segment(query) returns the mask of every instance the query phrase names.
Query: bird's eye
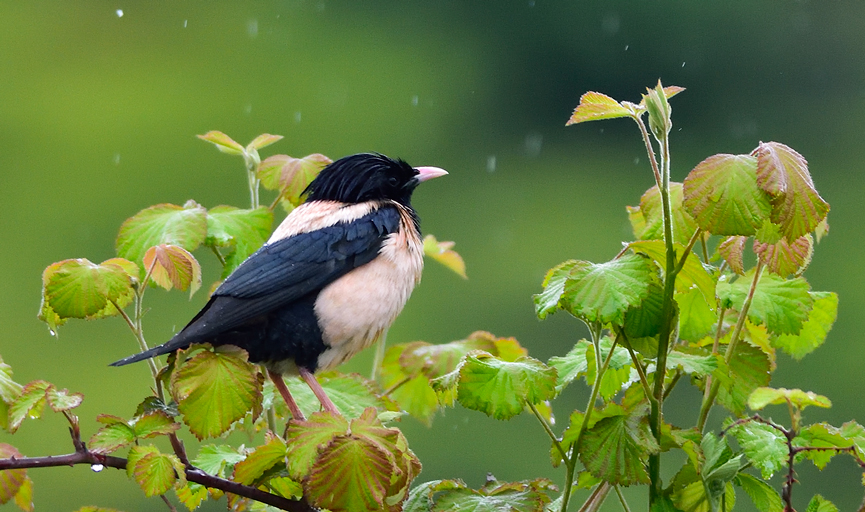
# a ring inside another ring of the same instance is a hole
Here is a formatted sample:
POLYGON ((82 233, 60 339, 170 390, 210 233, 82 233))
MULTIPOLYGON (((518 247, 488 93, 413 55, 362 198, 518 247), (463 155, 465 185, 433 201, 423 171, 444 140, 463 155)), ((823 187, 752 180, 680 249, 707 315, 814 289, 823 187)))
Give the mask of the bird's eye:
POLYGON ((395 187, 398 185, 398 180, 397 178, 392 176, 393 177, 388 178, 388 184, 395 187))

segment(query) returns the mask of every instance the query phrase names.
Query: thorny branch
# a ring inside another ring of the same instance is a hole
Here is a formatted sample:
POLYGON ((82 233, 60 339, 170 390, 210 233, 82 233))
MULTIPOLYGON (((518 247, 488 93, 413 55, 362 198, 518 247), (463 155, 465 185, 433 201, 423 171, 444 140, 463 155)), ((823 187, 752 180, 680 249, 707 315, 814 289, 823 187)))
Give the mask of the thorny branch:
MULTIPOLYGON (((88 450, 76 431, 70 428, 70 432, 75 449, 74 453, 56 456, 30 457, 0 459, 0 471, 4 470, 67 466, 82 464, 98 465, 125 470, 127 465, 127 459, 119 457, 94 453, 88 450)), ((202 485, 255 500, 288 512, 315 512, 317 511, 304 500, 295 501, 264 491, 229 480, 208 474, 190 464, 184 459, 186 477, 188 481, 194 482, 202 485)))

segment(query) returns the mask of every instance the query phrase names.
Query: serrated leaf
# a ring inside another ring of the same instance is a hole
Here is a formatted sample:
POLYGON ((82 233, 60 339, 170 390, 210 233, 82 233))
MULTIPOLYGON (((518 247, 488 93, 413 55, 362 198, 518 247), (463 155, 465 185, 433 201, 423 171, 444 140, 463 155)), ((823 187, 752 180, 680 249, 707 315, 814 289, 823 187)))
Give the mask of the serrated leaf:
POLYGON ((21 394, 22 386, 13 380, 12 377, 13 373, 11 367, 3 361, 2 356, 0 356, 0 400, 7 403, 11 402, 21 394))
POLYGON ((247 151, 253 150, 258 150, 270 145, 284 138, 280 135, 274 135, 267 133, 263 134, 259 135, 248 144, 246 148, 247 151))
POLYGON ((743 276, 745 272, 743 261, 744 248, 747 237, 743 236, 733 236, 725 238, 719 245, 718 250, 720 254, 735 273, 743 276))
POLYGON ((343 417, 324 412, 317 412, 310 415, 308 419, 304 421, 292 420, 289 424, 286 437, 287 445, 287 458, 289 475, 296 480, 301 480, 306 477, 319 452, 332 441, 335 437, 346 433, 349 425, 347 420, 343 417))
MULTIPOLYGON (((15 497, 28 477, 25 469, 11 469, 9 470, 0 471, 0 504, 5 504, 15 497)), ((22 454, 13 446, 6 443, 0 443, 0 458, 6 459, 13 458, 21 458, 22 454)))
MULTIPOLYGON (((377 394, 373 387, 372 382, 357 374, 344 375, 333 372, 315 375, 317 379, 328 396, 340 412, 349 419, 357 417, 368 407, 372 407, 384 409, 393 408, 393 404, 377 394)), ((304 414, 308 415, 321 410, 321 404, 309 387, 298 378, 291 378, 286 380, 286 384, 301 410, 304 414)))
POLYGON ((813 252, 813 239, 809 233, 795 240, 791 243, 786 238, 782 238, 773 244, 763 243, 755 239, 753 250, 770 271, 782 277, 786 277, 791 274, 800 275, 810 263, 813 252))
POLYGON ((153 411, 137 417, 134 422, 133 427, 136 438, 149 438, 161 435, 167 435, 179 429, 180 425, 164 412, 160 411, 153 411))
POLYGON ((29 477, 25 477, 24 481, 18 490, 14 497, 14 502, 19 508, 25 512, 33 512, 35 506, 33 502, 33 482, 29 477))
POLYGON ((745 472, 738 474, 734 480, 734 483, 743 489, 749 497, 759 512, 783 512, 784 508, 783 502, 777 492, 767 483, 745 472))
POLYGON ((829 210, 829 204, 822 199, 814 186, 808 168, 807 161, 799 153, 785 145, 774 142, 762 143, 754 150, 757 160, 757 182, 760 187, 772 196, 772 221, 780 225, 781 231, 788 240, 792 241, 813 231, 826 216, 829 210))
POLYGON ((848 448, 854 445, 854 440, 843 434, 849 433, 849 424, 846 429, 839 429, 825 423, 816 423, 803 428, 793 441, 793 446, 799 448, 805 447, 825 448, 822 450, 808 450, 800 452, 799 456, 811 460, 818 469, 823 470, 838 451, 824 449, 828 448, 848 448))
MULTIPOLYGON (((656 184, 641 196, 639 209, 645 221, 645 225, 637 236, 642 240, 664 240, 664 219, 661 194, 656 184)), ((689 213, 683 208, 683 183, 670 182, 670 199, 673 223, 673 242, 680 243, 683 247, 688 244, 697 227, 696 223, 689 213)))
POLYGON ((147 249, 143 258, 144 267, 150 274, 150 279, 159 286, 167 290, 174 288, 184 291, 190 289, 190 297, 201 287, 201 270, 200 265, 193 255, 181 247, 167 244, 161 244, 147 249))
POLYGON ((334 512, 350 512, 379 511, 384 507, 394 468, 389 459, 388 454, 367 439, 350 434, 334 437, 321 452, 312 467, 309 476, 304 482, 304 493, 314 506, 328 509, 334 512))
POLYGON ((83 401, 84 396, 80 393, 71 393, 66 389, 58 390, 54 385, 50 385, 46 391, 46 396, 48 404, 54 412, 60 412, 70 410, 79 406, 83 401))
POLYGON ((162 495, 174 486, 180 476, 181 483, 185 484, 185 467, 175 455, 160 453, 154 446, 135 446, 130 449, 127 465, 127 474, 138 483, 147 497, 162 495))
POLYGON ((207 211, 207 236, 204 243, 212 247, 231 247, 230 253, 226 254, 222 277, 224 279, 245 260, 265 243, 270 233, 273 221, 273 213, 265 207, 249 210, 240 209, 230 206, 217 206, 207 211))
POLYGON ((423 241, 423 245, 424 255, 440 263, 465 279, 467 279, 465 263, 460 255, 453 249, 455 242, 449 241, 439 241, 432 235, 427 235, 423 241))
POLYGON ((754 466, 760 470, 764 479, 769 479, 778 471, 782 470, 786 466, 788 458, 787 440, 782 432, 768 425, 755 421, 749 421, 733 426, 727 431, 730 435, 734 436, 748 459, 754 466))
POLYGON ((192 461, 193 465, 209 474, 221 477, 224 477, 226 468, 234 465, 245 459, 246 455, 238 451, 238 449, 228 445, 203 445, 200 449, 198 454, 192 461))
MULTIPOLYGON (((707 303, 714 307, 715 297, 715 279, 704 267, 697 256, 690 252, 682 269, 677 275, 675 285, 677 293, 686 293, 694 288, 699 289, 707 303)), ((662 240, 647 240, 628 243, 628 248, 637 253, 644 254, 656 262, 660 267, 666 271, 666 246, 662 240)), ((675 243, 674 248, 678 260, 684 251, 684 246, 675 243)))
POLYGON ((235 155, 241 155, 245 152, 243 146, 236 142, 223 132, 214 130, 202 135, 197 135, 198 138, 214 144, 218 150, 225 153, 235 155))
POLYGON ((135 430, 125 422, 118 422, 109 424, 103 427, 92 436, 88 444, 88 448, 92 452, 100 454, 107 454, 134 443, 135 441, 135 430))
POLYGON ((585 375, 588 369, 587 350, 592 344, 584 339, 576 343, 572 349, 564 356, 555 356, 549 359, 549 365, 557 370, 556 393, 560 393, 566 386, 581 376, 585 375))
POLYGON ((716 235, 736 235, 749 236, 754 235, 756 231, 770 215, 771 207, 768 194, 758 188, 756 176, 757 159, 747 155, 737 155, 719 154, 710 157, 700 163, 689 173, 684 182, 684 207, 702 229, 716 235))
MULTIPOLYGON (((456 368, 462 357, 473 350, 482 350, 507 360, 500 352, 499 339, 490 333, 483 331, 477 331, 472 333, 465 339, 442 344, 431 344, 423 342, 413 342, 404 346, 405 348, 398 357, 398 362, 405 372, 412 374, 421 373, 430 378, 435 378, 450 372, 456 368)), ((524 353, 519 353, 517 357, 527 355, 524 353)))
POLYGON ((818 494, 813 497, 805 511, 806 512, 838 512, 838 508, 831 502, 827 500, 818 494))
POLYGON ((649 259, 635 254, 627 254, 606 263, 596 264, 584 261, 570 261, 552 269, 545 280, 545 292, 535 296, 536 309, 539 317, 544 318, 548 313, 560 308, 588 322, 613 323, 621 326, 624 319, 624 313, 631 307, 637 306, 647 297, 651 283, 657 279, 657 274, 649 259))
POLYGON ((285 463, 286 453, 286 445, 284 440, 269 432, 265 435, 265 444, 258 446, 242 461, 236 463, 234 467, 234 475, 233 479, 239 483, 246 485, 251 485, 268 470, 279 463, 285 463))
POLYGON ((679 337, 685 340, 696 341, 713 333, 718 320, 716 312, 711 309, 701 291, 696 287, 684 293, 677 293, 673 296, 678 306, 679 316, 679 337))
POLYGON ((753 390, 761 386, 766 386, 771 378, 771 362, 768 355, 761 350, 746 342, 739 342, 736 346, 734 355, 729 364, 729 380, 725 379, 720 386, 717 397, 718 403, 737 415, 741 415, 744 411, 749 397, 753 390))
POLYGON ((760 387, 753 391, 748 400, 748 406, 753 410, 759 410, 770 404, 785 404, 790 403, 799 409, 803 409, 808 406, 816 406, 824 408, 831 408, 831 402, 827 397, 808 391, 803 391, 799 389, 795 389, 760 387))
POLYGON ((287 155, 274 155, 264 160, 259 167, 258 176, 261 180, 262 185, 267 189, 280 191, 279 198, 293 206, 298 206, 302 201, 301 196, 305 189, 324 167, 332 163, 331 159, 324 155, 315 153, 301 158, 294 158, 287 155))
POLYGON ((781 349, 795 359, 799 360, 823 344, 837 317, 838 303, 838 295, 833 292, 809 292, 814 304, 808 314, 807 320, 803 323, 800 331, 797 335, 789 334, 782 334, 773 339, 772 344, 776 347, 781 349))
POLYGON ((207 234, 207 220, 206 209, 190 199, 183 207, 170 204, 159 204, 142 210, 124 222, 121 227, 116 242, 116 249, 119 256, 143 266, 143 256, 149 248, 162 244, 176 245, 191 252, 204 242, 207 234))
POLYGON ((255 366, 247 362, 247 355, 245 351, 228 346, 223 346, 212 352, 205 350, 199 352, 179 366, 171 376, 171 391, 185 422, 193 434, 200 439, 219 436, 230 428, 232 423, 242 418, 252 409, 254 419, 261 413, 262 389, 263 379, 255 366))
POLYGON ((668 370, 673 370, 677 369, 685 374, 703 377, 712 374, 719 366, 719 361, 717 355, 708 354, 697 352, 694 353, 686 352, 687 347, 677 347, 668 354, 667 365, 668 370))
POLYGON ((40 320, 45 321, 52 330, 61 325, 69 318, 96 319, 120 314, 112 302, 122 309, 133 300, 134 294, 132 278, 118 261, 118 258, 95 264, 84 258, 61 261, 48 266, 43 273, 43 287, 42 302, 38 316, 40 320))
POLYGON ((193 482, 189 482, 184 486, 175 488, 175 493, 179 501, 191 512, 197 508, 207 498, 208 492, 207 488, 199 484, 193 482))
MULTIPOLYGON (((809 293, 810 285, 802 278, 784 279, 772 274, 763 272, 759 280, 748 313, 748 318, 756 324, 765 326, 773 334, 798 334, 811 309, 814 300, 809 293)), ((717 286, 717 295, 723 304, 740 311, 746 298, 754 278, 754 270, 752 269, 732 283, 719 282, 717 286)))
POLYGON ((464 407, 482 412, 497 419, 508 419, 521 413, 525 402, 535 403, 552 398, 555 394, 556 371, 537 360, 527 357, 521 358, 514 362, 504 361, 481 351, 467 354, 459 371, 459 382, 457 392, 457 399, 464 407))
POLYGON ((545 491, 551 487, 545 482, 522 482, 504 483, 494 482, 491 487, 487 486, 478 490, 474 490, 463 487, 447 489, 437 493, 434 506, 427 510, 434 512, 543 512, 550 501, 545 491))
POLYGON ((37 419, 41 417, 46 401, 46 391, 52 385, 47 382, 42 380, 37 380, 31 382, 24 386, 21 393, 14 401, 9 404, 9 409, 8 414, 9 420, 8 429, 10 433, 14 433, 26 418, 37 419))
POLYGON ((632 112, 612 98, 600 93, 590 91, 585 93, 581 96, 579 104, 566 124, 566 126, 588 121, 617 118, 630 116, 632 112))
MULTIPOLYGON (((710 501, 711 498, 706 494, 706 486, 701 480, 687 485, 686 487, 674 493, 673 498, 673 502, 678 512, 711 512, 714 510, 710 501)), ((735 500, 735 491, 731 482, 721 487, 719 491, 723 493, 727 510, 734 510, 735 500)), ((720 496, 717 501, 720 503, 720 496)))
MULTIPOLYGON (((438 401, 427 376, 419 373, 409 372, 403 367, 402 358, 411 349, 425 347, 437 347, 437 345, 428 345, 423 342, 416 342, 408 344, 400 344, 389 347, 382 362, 379 378, 382 388, 391 392, 387 395, 398 404, 400 408, 429 426, 433 416, 438 407, 438 401)), ((414 354, 408 354, 407 358, 412 366, 420 365, 420 369, 424 368, 425 359, 415 359, 414 354)))
POLYGON ((584 433, 580 445, 580 459, 588 471, 598 478, 616 485, 629 485, 649 482, 645 461, 649 454, 656 453, 659 449, 650 431, 644 408, 629 413, 603 418, 584 433))
POLYGON ((633 339, 656 336, 659 334, 662 321, 663 297, 663 288, 659 281, 653 281, 650 287, 647 297, 641 302, 639 306, 629 308, 625 314, 623 328, 628 339, 633 339))

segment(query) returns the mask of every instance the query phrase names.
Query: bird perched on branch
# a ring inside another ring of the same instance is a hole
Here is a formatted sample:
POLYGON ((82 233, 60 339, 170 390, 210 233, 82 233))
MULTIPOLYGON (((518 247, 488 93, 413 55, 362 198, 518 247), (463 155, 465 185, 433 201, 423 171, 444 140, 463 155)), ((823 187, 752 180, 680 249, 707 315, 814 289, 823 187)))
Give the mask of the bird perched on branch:
POLYGON ((168 342, 111 364, 117 367, 185 348, 195 343, 208 343, 214 346, 231 344, 247 350, 250 361, 264 364, 295 418, 303 418, 281 375, 300 375, 328 411, 339 414, 312 373, 333 368, 372 344, 395 320, 421 276, 423 256, 418 217, 409 200, 419 183, 447 174, 442 168, 412 166, 373 152, 344 157, 325 167, 306 189, 307 200, 288 215, 261 249, 249 257, 218 287, 202 310, 168 342))

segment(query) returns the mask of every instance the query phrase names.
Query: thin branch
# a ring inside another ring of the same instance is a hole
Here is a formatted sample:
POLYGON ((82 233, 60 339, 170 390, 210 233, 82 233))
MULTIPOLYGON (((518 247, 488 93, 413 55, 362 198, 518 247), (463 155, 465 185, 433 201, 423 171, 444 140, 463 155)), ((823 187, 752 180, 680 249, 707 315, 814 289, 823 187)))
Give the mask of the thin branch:
POLYGON ((414 378, 414 376, 408 376, 393 385, 382 393, 382 396, 388 396, 396 390, 404 385, 414 378))
POLYGON ((212 251, 215 255, 222 266, 223 267, 227 266, 226 265, 226 261, 224 257, 219 251, 217 247, 213 246, 211 246, 212 251))
POLYGON ((566 452, 547 421, 540 413, 535 406, 535 405, 526 400, 526 404, 536 417, 542 426, 554 445, 562 456, 563 460, 567 460, 568 456, 566 452))
POLYGON ((625 498, 621 492, 619 486, 614 486, 614 489, 622 505, 624 511, 627 512, 631 512, 629 507, 625 498))
POLYGON ((177 512, 177 510, 164 494, 159 496, 165 504, 168 508, 170 512, 177 512))
POLYGON ((674 271, 674 275, 678 275, 678 273, 682 271, 688 256, 692 249, 698 238, 702 238, 701 235, 702 231, 699 227, 697 229, 690 239, 688 244, 685 248, 682 255, 680 260, 674 271))

